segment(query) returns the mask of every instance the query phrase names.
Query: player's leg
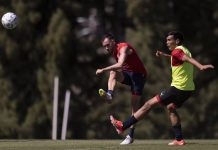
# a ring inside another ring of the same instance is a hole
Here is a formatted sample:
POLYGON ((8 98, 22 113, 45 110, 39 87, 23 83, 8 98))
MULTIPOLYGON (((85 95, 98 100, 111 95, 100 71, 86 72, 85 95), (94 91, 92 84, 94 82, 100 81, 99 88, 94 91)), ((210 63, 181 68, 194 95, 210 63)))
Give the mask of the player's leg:
POLYGON ((144 116, 144 115, 148 113, 152 107, 159 103, 159 101, 157 97, 157 96, 154 97, 145 102, 143 106, 135 113, 134 114, 133 116, 138 120, 141 120, 144 116))
POLYGON ((174 140, 167 145, 184 145, 185 143, 183 139, 181 124, 180 116, 179 115, 176 110, 174 103, 170 103, 172 104, 167 105, 167 108, 169 116, 173 130, 175 134, 175 140, 174 140))
POLYGON ((110 73, 108 81, 108 89, 107 93, 111 95, 113 95, 114 88, 115 88, 117 80, 118 82, 122 82, 120 81, 124 80, 124 76, 122 72, 114 71, 110 71, 110 73))
POLYGON ((121 76, 119 72, 114 71, 110 71, 110 73, 108 81, 108 91, 112 96, 115 86, 116 86, 117 78, 119 78, 119 76, 121 76))
MULTIPOLYGON (((124 79, 122 83, 127 85, 131 87, 131 91, 132 95, 131 100, 131 113, 133 116, 135 112, 136 113, 139 108, 139 101, 143 92, 145 81, 146 83, 146 75, 141 73, 128 72, 126 71, 124 72, 123 73, 125 78, 124 79)), ((134 133, 135 129, 134 125, 132 125, 129 130, 129 134, 127 135, 125 140, 119 144, 123 145, 125 144, 129 144, 133 143, 134 139, 134 133)))
POLYGON ((110 116, 110 118, 111 122, 116 129, 118 133, 119 134, 123 132, 125 130, 133 125, 141 119, 142 119, 145 114, 148 113, 151 108, 155 105, 159 103, 159 101, 157 97, 158 96, 156 96, 151 99, 145 102, 143 106, 133 115, 125 121, 124 122, 117 120, 112 116, 110 116))
MULTIPOLYGON (((129 132, 125 139, 119 144, 124 145, 133 143, 134 139, 134 135, 135 127, 136 126, 132 125, 129 130, 129 132)), ((137 95, 132 95, 131 102, 131 111, 133 116, 134 114, 138 109, 139 99, 140 101, 141 96, 137 95)))
POLYGON ((147 101, 145 101, 144 105, 132 116, 127 120, 123 122, 120 121, 115 119, 112 115, 111 118, 110 116, 111 122, 115 127, 119 135, 121 133, 126 129, 130 127, 130 126, 134 124, 139 120, 147 113, 148 113, 151 108, 158 103, 165 105, 172 103, 172 97, 174 96, 174 92, 172 87, 170 87, 170 88, 161 92, 162 93, 158 95, 147 101))
POLYGON ((174 140, 167 145, 184 145, 185 143, 184 139, 183 138, 181 123, 180 117, 176 110, 176 108, 177 108, 181 107, 186 100, 192 95, 192 91, 184 91, 177 89, 174 87, 173 86, 174 99, 173 97, 174 101, 173 102, 167 105, 167 109, 169 114, 169 116, 172 126, 172 128, 175 134, 175 140, 174 140))
MULTIPOLYGON (((139 108, 139 101, 141 97, 142 96, 136 95, 132 95, 131 102, 131 111, 133 116, 137 111, 139 108)), ((135 128, 133 124, 130 128, 129 135, 131 138, 134 138, 134 132, 135 128)))
POLYGON ((113 97, 113 92, 116 85, 117 79, 118 81, 123 80, 124 77, 123 77, 122 73, 114 71, 110 71, 109 77, 108 80, 108 88, 107 92, 102 89, 99 89, 99 92, 100 96, 104 96, 109 100, 111 100, 108 102, 112 102, 111 101, 113 97))

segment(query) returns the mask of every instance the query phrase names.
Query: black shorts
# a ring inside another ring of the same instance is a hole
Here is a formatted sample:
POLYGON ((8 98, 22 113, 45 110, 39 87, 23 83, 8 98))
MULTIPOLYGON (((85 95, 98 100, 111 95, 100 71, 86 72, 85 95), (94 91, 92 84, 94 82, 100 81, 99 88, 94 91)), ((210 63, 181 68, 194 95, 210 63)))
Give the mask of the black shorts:
POLYGON ((121 83, 127 85, 131 87, 131 91, 133 95, 142 95, 143 89, 144 89, 144 85, 146 81, 146 75, 142 73, 137 73, 125 71, 123 71, 124 79, 121 83))
POLYGON ((192 95, 193 91, 188 91, 180 90, 172 86, 169 89, 162 91, 160 95, 158 95, 159 100, 161 104, 166 105, 171 104, 169 103, 173 103, 177 108, 181 107, 184 102, 192 95))

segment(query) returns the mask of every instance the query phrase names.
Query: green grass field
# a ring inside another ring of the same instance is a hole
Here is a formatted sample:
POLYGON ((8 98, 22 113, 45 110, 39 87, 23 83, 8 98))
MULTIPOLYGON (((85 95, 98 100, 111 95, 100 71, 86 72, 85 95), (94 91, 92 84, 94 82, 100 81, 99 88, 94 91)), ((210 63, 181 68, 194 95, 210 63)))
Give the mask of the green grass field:
POLYGON ((169 146, 166 144, 170 141, 168 140, 136 140, 133 144, 125 146, 120 146, 119 143, 122 140, 69 140, 63 141, 57 140, 59 141, 45 140, 0 140, 0 150, 101 150, 108 149, 117 150, 115 149, 122 150, 138 150, 142 149, 149 150, 178 150, 176 149, 183 150, 218 150, 218 140, 186 140, 187 144, 184 146, 169 146))

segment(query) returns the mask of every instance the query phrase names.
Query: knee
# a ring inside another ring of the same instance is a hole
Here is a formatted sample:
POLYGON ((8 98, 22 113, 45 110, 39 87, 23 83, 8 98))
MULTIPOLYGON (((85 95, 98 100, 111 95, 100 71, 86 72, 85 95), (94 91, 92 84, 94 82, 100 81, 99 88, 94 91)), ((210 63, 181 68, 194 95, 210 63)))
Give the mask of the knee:
POLYGON ((167 105, 167 110, 170 111, 176 109, 176 107, 174 103, 170 103, 172 104, 167 105))
POLYGON ((110 71, 110 78, 115 78, 116 76, 116 72, 114 71, 110 71))

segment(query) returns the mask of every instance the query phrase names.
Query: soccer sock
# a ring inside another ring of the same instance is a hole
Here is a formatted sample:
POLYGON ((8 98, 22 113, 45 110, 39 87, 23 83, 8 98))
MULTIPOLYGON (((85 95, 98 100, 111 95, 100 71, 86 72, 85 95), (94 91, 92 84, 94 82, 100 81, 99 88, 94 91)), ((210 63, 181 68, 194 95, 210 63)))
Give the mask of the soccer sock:
POLYGON ((122 127, 124 130, 128 128, 132 125, 136 123, 138 120, 133 116, 129 117, 126 121, 123 122, 123 127, 122 127))
POLYGON ((130 128, 129 133, 129 135, 132 139, 134 136, 134 132, 135 128, 130 128))
POLYGON ((107 93, 110 93, 108 94, 113 95, 113 90, 108 90, 107 93))
POLYGON ((179 141, 183 139, 182 132, 181 125, 176 125, 174 126, 173 127, 173 128, 175 135, 176 140, 179 141))

